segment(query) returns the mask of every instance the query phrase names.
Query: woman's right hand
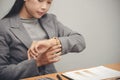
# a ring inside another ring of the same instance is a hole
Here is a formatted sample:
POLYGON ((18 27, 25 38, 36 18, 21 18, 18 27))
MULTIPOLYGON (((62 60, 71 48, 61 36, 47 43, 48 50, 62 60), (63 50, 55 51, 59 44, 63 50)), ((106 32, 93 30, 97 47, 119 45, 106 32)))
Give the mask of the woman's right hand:
POLYGON ((38 67, 41 66, 52 63, 56 62, 60 60, 60 55, 62 54, 61 51, 61 45, 58 45, 54 46, 49 49, 44 53, 40 55, 39 54, 35 60, 36 60, 36 63, 38 67))
POLYGON ((47 40, 33 41, 33 43, 32 44, 28 50, 28 59, 34 58, 35 59, 38 55, 39 53, 39 55, 45 52, 50 48, 57 45, 60 45, 60 41, 56 38, 52 38, 47 40))

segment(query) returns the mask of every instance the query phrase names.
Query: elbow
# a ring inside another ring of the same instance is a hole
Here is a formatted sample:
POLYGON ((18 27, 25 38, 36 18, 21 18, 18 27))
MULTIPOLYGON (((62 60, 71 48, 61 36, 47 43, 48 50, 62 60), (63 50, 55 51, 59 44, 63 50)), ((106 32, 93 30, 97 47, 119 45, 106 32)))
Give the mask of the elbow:
POLYGON ((85 42, 84 44, 77 44, 72 48, 70 52, 75 52, 79 53, 83 51, 86 47, 86 46, 85 42))
POLYGON ((86 47, 86 45, 84 37, 81 35, 76 39, 77 41, 77 42, 75 46, 76 46, 77 52, 82 52, 86 47))
POLYGON ((81 44, 83 45, 78 45, 77 48, 77 52, 81 52, 86 48, 86 44, 81 44))
POLYGON ((82 52, 86 47, 86 44, 83 44, 79 46, 78 51, 78 52, 82 52))
POLYGON ((77 52, 81 52, 86 48, 86 44, 84 39, 81 39, 77 45, 76 43, 76 46, 77 52))

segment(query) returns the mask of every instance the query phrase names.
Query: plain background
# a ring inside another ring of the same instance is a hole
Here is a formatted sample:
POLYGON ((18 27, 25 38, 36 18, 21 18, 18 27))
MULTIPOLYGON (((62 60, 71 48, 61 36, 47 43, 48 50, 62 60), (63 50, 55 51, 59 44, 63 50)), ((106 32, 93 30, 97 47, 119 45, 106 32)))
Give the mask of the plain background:
MULTIPOLYGON (((62 56, 62 58, 60 62, 55 63, 55 65, 58 71, 65 71, 72 70, 80 68, 87 68, 91 67, 96 66, 107 64, 116 63, 120 62, 120 0, 54 0, 50 10, 49 12, 52 13, 56 14, 59 21, 60 21, 65 25, 74 30, 80 33, 84 36, 86 43, 86 48, 83 52, 76 54, 77 53, 73 53, 62 56)), ((0 18, 2 18, 10 9, 14 2, 14 0, 0 0, 0 18)))

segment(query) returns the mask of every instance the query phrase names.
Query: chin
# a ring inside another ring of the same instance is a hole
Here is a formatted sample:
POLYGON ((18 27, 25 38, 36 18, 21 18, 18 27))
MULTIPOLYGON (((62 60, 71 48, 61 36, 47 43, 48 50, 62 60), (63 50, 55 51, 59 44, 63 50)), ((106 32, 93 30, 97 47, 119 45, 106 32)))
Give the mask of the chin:
POLYGON ((36 16, 33 18, 37 18, 38 19, 42 17, 43 16, 36 16))
POLYGON ((33 15, 34 18, 38 19, 42 17, 42 15, 33 15))

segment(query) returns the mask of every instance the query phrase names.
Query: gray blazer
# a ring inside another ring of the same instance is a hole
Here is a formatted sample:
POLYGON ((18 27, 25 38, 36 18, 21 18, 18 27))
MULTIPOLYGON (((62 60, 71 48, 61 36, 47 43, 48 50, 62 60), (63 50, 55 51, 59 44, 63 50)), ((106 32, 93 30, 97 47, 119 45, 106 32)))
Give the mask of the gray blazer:
MULTIPOLYGON (((17 80, 23 78, 35 76, 39 75, 53 73, 57 71, 53 65, 54 64, 44 65, 46 66, 37 67, 34 59, 30 60, 27 59, 27 51, 30 46, 32 42, 32 40, 29 36, 27 32, 24 28, 22 24, 18 15, 13 17, 7 18, 0 20, 0 80, 17 80)), ((85 47, 85 43, 83 38, 81 34, 77 33, 66 27, 56 20, 56 16, 52 14, 46 14, 46 15, 39 19, 39 22, 42 27, 45 31, 48 36, 48 38, 57 37, 59 37, 60 42, 61 40, 62 48, 62 53, 65 54, 69 52, 81 52, 85 47)))

